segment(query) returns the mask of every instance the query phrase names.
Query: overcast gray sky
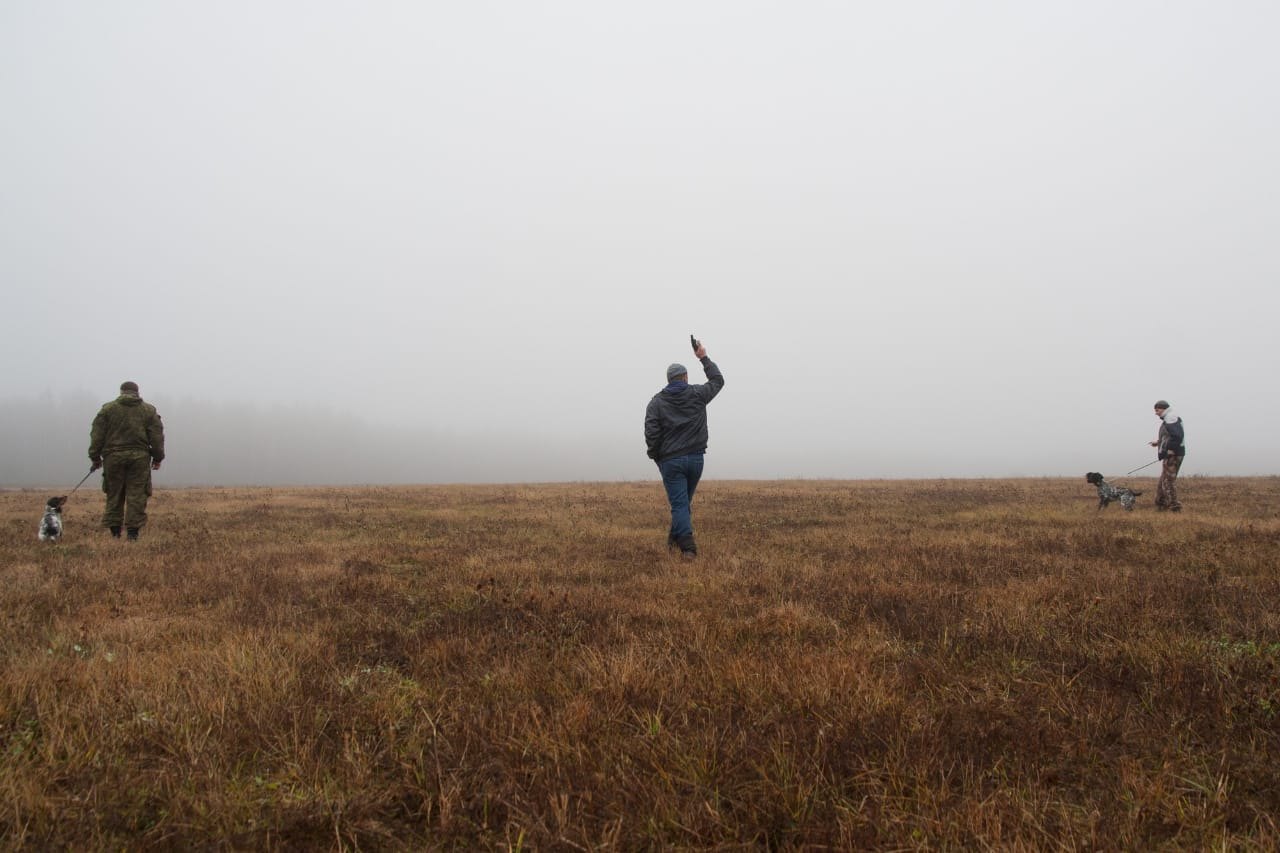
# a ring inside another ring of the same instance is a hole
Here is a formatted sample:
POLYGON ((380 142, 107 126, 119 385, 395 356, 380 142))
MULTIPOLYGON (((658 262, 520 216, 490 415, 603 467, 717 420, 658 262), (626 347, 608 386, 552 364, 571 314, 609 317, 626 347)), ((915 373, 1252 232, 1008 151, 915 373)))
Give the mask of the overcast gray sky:
MULTIPOLYGON (((1150 460, 1154 400, 1168 398, 1186 420, 1189 474, 1280 474, 1274 331, 1280 300, 1279 5, 1268 2, 414 2, 73 2, 9 0, 0 5, 0 252, 6 425, 67 417, 77 437, 123 379, 134 379, 167 418, 171 479, 201 480, 193 437, 242 448, 296 427, 299 411, 347 445, 353 472, 368 451, 406 453, 405 479, 434 479, 412 448, 450 439, 449 480, 626 479, 654 476, 640 435, 644 408, 671 360, 692 360, 687 335, 699 334, 728 380, 712 407, 708 477, 901 477, 1117 474, 1150 460), (252 409, 251 429, 208 420, 252 409)), ((48 453, 25 438, 4 443, 11 478, 17 458, 48 453)))

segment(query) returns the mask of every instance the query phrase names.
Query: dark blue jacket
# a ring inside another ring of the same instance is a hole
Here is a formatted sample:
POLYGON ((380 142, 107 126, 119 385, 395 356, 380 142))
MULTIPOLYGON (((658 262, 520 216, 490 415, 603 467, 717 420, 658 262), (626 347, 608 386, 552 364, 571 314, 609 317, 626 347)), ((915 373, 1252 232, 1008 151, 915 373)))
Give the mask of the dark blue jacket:
POLYGON ((1162 419, 1158 434, 1158 459, 1162 460, 1171 456, 1181 457, 1186 455, 1186 449, 1184 443, 1185 435, 1181 417, 1175 417, 1172 423, 1162 419))
POLYGON ((648 456, 658 462, 683 455, 705 452, 708 442, 706 407, 724 386, 724 378, 719 369, 707 356, 701 360, 708 382, 701 385, 673 382, 653 397, 647 406, 644 429, 648 456))

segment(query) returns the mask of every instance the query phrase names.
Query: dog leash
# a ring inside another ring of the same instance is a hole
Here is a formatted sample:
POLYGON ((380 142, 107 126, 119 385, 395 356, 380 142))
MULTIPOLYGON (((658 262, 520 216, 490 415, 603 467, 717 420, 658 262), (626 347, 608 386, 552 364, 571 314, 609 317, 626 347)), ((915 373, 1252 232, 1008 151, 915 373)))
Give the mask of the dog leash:
POLYGON ((71 491, 68 495, 68 498, 75 493, 75 492, 92 474, 96 469, 92 468, 85 476, 71 491))
POLYGON ((1157 459, 1131 471, 1127 472, 1121 476, 1127 476, 1138 471, 1139 471, 1151 466, 1162 460, 1157 459))

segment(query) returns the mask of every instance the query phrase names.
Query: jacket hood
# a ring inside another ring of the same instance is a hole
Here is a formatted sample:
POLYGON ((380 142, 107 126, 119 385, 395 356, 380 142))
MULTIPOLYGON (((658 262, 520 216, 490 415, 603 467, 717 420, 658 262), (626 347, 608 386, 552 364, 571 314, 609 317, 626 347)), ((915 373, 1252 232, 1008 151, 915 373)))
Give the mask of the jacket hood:
POLYGON ((122 394, 117 398, 116 402, 122 405, 131 406, 135 406, 139 405, 143 402, 140 396, 129 394, 122 394))
POLYGON ((1171 408, 1167 409, 1162 417, 1163 422, 1167 424, 1172 424, 1176 423, 1180 420, 1180 416, 1171 408))

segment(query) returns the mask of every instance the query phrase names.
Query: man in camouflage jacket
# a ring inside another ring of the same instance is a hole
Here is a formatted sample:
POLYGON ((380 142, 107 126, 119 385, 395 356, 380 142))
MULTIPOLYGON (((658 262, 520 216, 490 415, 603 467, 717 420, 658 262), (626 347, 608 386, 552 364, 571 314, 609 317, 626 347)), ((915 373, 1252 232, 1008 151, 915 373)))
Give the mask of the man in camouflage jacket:
POLYGON ((88 454, 92 464, 91 470, 103 469, 103 488, 106 498, 102 524, 117 538, 124 526, 129 540, 137 540, 141 527, 147 522, 146 507, 151 492, 151 470, 159 470, 164 457, 164 437, 162 421, 154 406, 142 401, 137 383, 127 381, 120 386, 120 397, 103 405, 93 422, 88 454))

